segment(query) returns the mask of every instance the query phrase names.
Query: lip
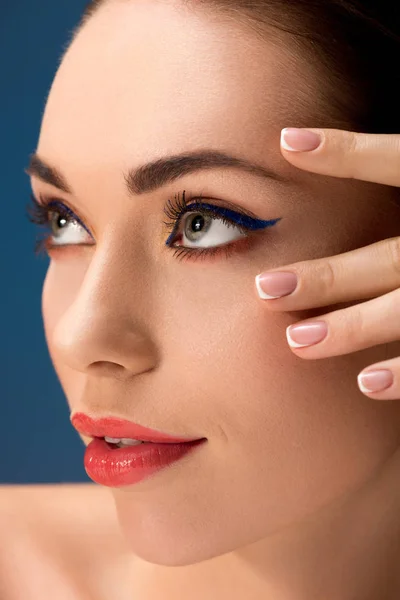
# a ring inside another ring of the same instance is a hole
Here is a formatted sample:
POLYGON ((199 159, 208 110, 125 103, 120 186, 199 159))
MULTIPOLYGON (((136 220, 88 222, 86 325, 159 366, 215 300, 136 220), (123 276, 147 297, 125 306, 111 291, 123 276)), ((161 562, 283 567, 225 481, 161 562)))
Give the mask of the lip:
POLYGON ((203 438, 186 438, 173 436, 166 433, 160 432, 120 418, 113 417, 109 417, 94 419, 84 413, 76 413, 71 419, 72 425, 80 434, 95 438, 102 438, 106 437, 117 438, 126 438, 138 440, 145 442, 162 443, 182 443, 193 442, 203 438))
POLYGON ((174 463, 193 453, 196 447, 203 445, 208 440, 204 438, 190 443, 145 443, 129 447, 113 448, 103 439, 96 438, 87 446, 84 457, 84 466, 87 474, 94 482, 107 487, 121 487, 136 484, 154 475, 167 467, 171 467, 174 463))

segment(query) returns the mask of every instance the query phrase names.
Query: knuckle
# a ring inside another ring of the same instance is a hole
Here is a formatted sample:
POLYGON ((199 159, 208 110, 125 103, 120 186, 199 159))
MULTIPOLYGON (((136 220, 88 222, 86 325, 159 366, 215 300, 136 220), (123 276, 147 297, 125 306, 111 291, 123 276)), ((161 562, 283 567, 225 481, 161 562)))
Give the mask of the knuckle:
POLYGON ((357 156, 361 149, 362 143, 362 139, 358 133, 352 132, 348 132, 346 136, 345 145, 345 151, 343 154, 343 170, 347 177, 353 178, 357 178, 357 156))
POLYGON ((329 299, 333 294, 338 277, 337 276, 337 269, 329 258, 324 258, 307 261, 296 265, 296 270, 302 283, 302 292, 307 294, 308 299, 315 298, 322 300, 329 299))
POLYGON ((346 136, 345 143, 345 148, 347 152, 352 154, 357 153, 358 149, 359 149, 360 137, 356 132, 349 131, 346 136))
POLYGON ((341 345, 351 346, 351 348, 356 348, 360 342, 360 341, 364 339, 366 335, 365 328, 365 320, 359 306, 352 306, 351 308, 347 308, 340 311, 339 322, 337 329, 341 345))
POLYGON ((400 276, 400 237, 395 237, 387 240, 387 246, 389 254, 389 260, 395 271, 400 276))
POLYGON ((319 262, 316 271, 316 279, 318 290, 319 296, 323 298, 329 298, 333 291, 334 290, 337 278, 336 274, 336 270, 332 263, 332 261, 328 259, 322 260, 324 261, 319 262))
POLYGON ((354 177, 355 173, 355 158, 359 150, 360 138, 354 131, 347 131, 339 141, 338 139, 338 158, 341 171, 345 177, 354 177))
POLYGON ((394 146, 394 154, 396 157, 397 162, 400 167, 400 135, 396 135, 398 136, 394 136, 394 138, 391 138, 393 142, 394 146))

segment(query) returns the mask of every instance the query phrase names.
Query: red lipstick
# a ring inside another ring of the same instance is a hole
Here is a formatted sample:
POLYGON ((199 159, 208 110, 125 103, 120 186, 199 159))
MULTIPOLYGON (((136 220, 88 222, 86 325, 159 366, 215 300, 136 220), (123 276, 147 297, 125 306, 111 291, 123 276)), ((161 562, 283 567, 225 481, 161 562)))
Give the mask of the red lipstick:
POLYGON ((91 441, 85 450, 84 465, 88 476, 95 482, 105 486, 118 487, 137 483, 181 458, 195 447, 205 442, 207 438, 191 439, 173 436, 147 428, 119 418, 108 417, 95 420, 83 413, 77 413, 72 417, 71 422, 77 431, 83 435, 96 438, 91 441), (104 437, 119 439, 127 438, 144 442, 138 445, 119 447, 105 441, 104 437))
POLYGON ((95 420, 83 413, 76 413, 71 420, 72 424, 78 432, 84 435, 92 437, 130 438, 146 442, 161 443, 182 443, 196 441, 193 439, 173 436, 147 428, 129 421, 119 418, 110 417, 97 419, 95 420))

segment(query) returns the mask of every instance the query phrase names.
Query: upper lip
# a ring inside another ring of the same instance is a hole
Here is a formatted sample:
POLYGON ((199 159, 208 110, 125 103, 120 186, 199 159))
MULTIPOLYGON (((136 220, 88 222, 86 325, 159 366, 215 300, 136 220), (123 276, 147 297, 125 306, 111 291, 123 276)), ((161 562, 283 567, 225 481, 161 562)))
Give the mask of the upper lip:
POLYGON ((194 441, 201 438, 185 438, 172 436, 168 434, 156 431, 135 423, 120 418, 110 417, 94 419, 83 413, 75 413, 71 419, 71 423, 76 430, 83 435, 91 437, 108 437, 120 439, 126 438, 155 443, 181 443, 194 441))

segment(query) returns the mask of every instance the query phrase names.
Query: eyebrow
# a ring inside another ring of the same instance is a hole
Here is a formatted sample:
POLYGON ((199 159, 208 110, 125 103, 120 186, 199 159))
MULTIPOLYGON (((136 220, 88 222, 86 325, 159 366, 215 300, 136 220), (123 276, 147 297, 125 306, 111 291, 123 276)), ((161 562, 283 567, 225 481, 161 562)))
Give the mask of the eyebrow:
MULTIPOLYGON (((209 169, 224 168, 235 168, 263 178, 283 182, 288 180, 272 170, 261 165, 251 162, 246 159, 238 157, 213 149, 206 149, 197 151, 167 156, 132 169, 123 174, 129 195, 140 195, 150 192, 193 172, 209 169)), ((60 171, 40 158, 38 154, 34 153, 30 157, 30 162, 25 171, 28 175, 33 176, 69 194, 73 193, 71 188, 60 171)))

